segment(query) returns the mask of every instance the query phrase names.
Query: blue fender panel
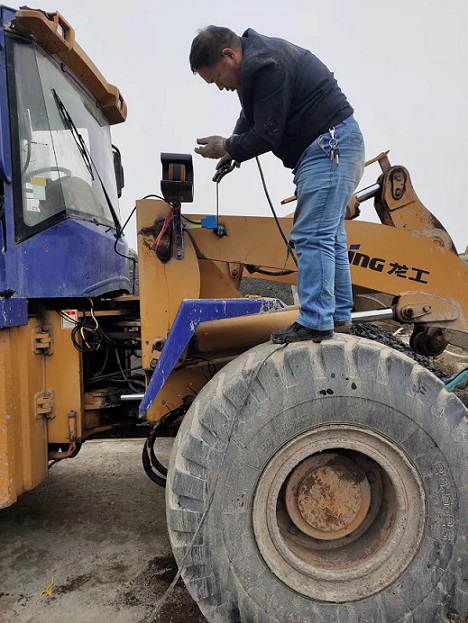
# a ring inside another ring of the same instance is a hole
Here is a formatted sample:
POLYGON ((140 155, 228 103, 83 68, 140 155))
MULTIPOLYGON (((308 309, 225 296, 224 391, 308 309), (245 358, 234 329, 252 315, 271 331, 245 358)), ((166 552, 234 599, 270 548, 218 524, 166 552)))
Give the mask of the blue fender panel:
POLYGON ((277 299, 259 298, 255 299, 215 299, 183 300, 169 334, 168 338, 139 408, 140 417, 144 418, 148 410, 154 401, 191 339, 200 323, 214 320, 230 318, 267 312, 284 307, 283 303, 277 299))

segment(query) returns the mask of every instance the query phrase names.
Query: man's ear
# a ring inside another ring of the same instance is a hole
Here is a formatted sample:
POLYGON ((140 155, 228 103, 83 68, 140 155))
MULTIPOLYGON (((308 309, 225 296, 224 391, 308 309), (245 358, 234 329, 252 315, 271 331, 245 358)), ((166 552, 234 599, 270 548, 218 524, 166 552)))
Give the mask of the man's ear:
POLYGON ((236 56, 236 51, 231 48, 224 48, 222 51, 222 55, 227 58, 234 59, 236 56))
POLYGON ((232 65, 238 68, 242 65, 242 51, 235 48, 223 48, 222 53, 223 59, 226 59, 232 65))

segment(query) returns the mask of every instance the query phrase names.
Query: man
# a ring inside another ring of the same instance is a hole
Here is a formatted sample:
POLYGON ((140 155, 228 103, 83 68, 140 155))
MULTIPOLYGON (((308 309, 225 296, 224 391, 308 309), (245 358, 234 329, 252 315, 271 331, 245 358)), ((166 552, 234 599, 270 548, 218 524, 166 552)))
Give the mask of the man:
POLYGON ((312 339, 316 343, 333 336, 333 330, 345 330, 350 326, 353 301, 344 220, 346 206, 362 176, 364 168, 364 144, 361 132, 353 114, 353 109, 340 89, 333 75, 321 61, 310 52, 281 39, 266 37, 249 28, 241 38, 226 27, 209 26, 199 32, 191 44, 190 65, 193 73, 198 73, 208 84, 216 84, 220 90, 237 91, 242 107, 241 114, 230 137, 212 136, 196 140, 200 146, 194 150, 204 157, 220 159, 217 167, 233 159, 240 163, 271 150, 285 165, 293 170, 297 201, 291 238, 298 256, 298 293, 300 301, 300 312, 296 323, 271 335, 274 343, 286 343, 312 339))

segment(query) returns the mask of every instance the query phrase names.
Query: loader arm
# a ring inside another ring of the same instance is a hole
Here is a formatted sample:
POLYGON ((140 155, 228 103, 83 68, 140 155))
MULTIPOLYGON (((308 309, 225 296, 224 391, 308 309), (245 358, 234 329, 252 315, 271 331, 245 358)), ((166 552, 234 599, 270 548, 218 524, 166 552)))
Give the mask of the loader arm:
MULTIPOLYGON (((372 223, 354 218, 346 221, 350 265, 354 292, 386 295, 394 320, 415 325, 411 346, 416 352, 426 355, 436 355, 450 343, 464 347, 468 347, 468 293, 462 285, 468 282, 468 267, 458 256, 452 240, 442 225, 417 197, 407 170, 400 166, 392 167, 385 152, 376 157, 383 172, 373 186, 356 194, 350 203, 350 213, 357 215, 356 207, 364 200, 374 198, 374 207, 383 224, 372 223)), ((137 201, 140 268, 142 333, 150 336, 142 345, 143 361, 149 383, 162 352, 154 345, 167 343, 167 349, 171 349, 171 328, 183 299, 239 298, 240 276, 261 278, 296 285, 297 269, 272 218, 266 217, 228 216, 220 218, 221 234, 188 221, 184 233, 186 260, 162 263, 154 250, 153 228, 167 216, 168 205, 160 201, 137 201), (164 286, 155 292, 151 284, 156 281, 164 286)), ((225 357, 268 340, 271 332, 292 322, 297 316, 298 308, 288 308, 279 312, 207 322, 198 327, 188 350, 189 356, 225 357)), ((182 370, 176 369, 163 384, 159 378, 153 381, 161 390, 155 403, 146 414, 149 420, 160 419, 169 405, 174 405, 174 390, 182 370)), ((290 216, 279 220, 285 236, 289 238, 294 219, 290 216)), ((202 223, 203 215, 191 215, 189 220, 202 223)))
MULTIPOLYGON (((468 326, 464 311, 468 303, 468 294, 463 286, 468 281, 468 267, 453 251, 445 249, 437 242, 425 236, 419 236, 404 228, 399 228, 361 221, 355 220, 346 222, 349 253, 353 285, 375 292, 389 294, 402 299, 410 292, 420 293, 422 306, 430 305, 428 298, 433 297, 431 312, 427 311, 417 317, 417 321, 468 333, 468 326), (440 298, 447 303, 435 304, 440 298)), ((274 223, 270 218, 226 217, 221 220, 228 234, 225 238, 218 238, 204 229, 191 230, 190 234, 200 257, 214 261, 267 267, 273 270, 281 270, 284 265, 285 251, 277 246, 279 236, 274 223)), ((295 272, 282 279, 295 284, 296 276, 294 263, 290 259, 285 268, 295 272)), ((285 218, 280 222, 287 237, 292 227, 292 218, 285 218)), ((414 322, 416 317, 401 317, 402 322, 414 322)), ((262 275, 266 279, 277 279, 262 275)))

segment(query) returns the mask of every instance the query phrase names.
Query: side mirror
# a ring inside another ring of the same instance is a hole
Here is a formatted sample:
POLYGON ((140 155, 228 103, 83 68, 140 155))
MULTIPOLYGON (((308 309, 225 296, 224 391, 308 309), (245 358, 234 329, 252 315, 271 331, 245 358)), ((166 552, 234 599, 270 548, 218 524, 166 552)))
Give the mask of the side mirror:
POLYGON ((121 154, 118 148, 114 145, 112 145, 113 152, 114 168, 117 188, 118 198, 120 198, 122 194, 122 190, 125 184, 124 175, 124 170, 122 165, 121 154))

